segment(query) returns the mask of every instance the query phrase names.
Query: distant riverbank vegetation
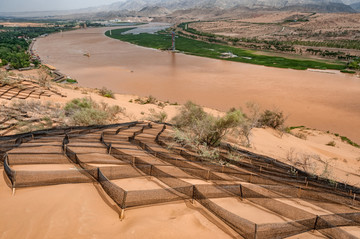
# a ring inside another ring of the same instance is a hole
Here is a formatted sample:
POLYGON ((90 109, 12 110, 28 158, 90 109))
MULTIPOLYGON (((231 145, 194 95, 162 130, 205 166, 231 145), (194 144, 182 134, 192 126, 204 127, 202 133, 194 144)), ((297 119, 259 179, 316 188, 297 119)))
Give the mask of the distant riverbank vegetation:
MULTIPOLYGON (((347 66, 341 63, 335 64, 320 61, 296 59, 291 59, 283 57, 260 55, 256 54, 252 51, 226 45, 222 45, 221 43, 211 43, 188 38, 181 35, 176 38, 176 50, 187 54, 218 59, 261 65, 273 67, 294 69, 299 70, 305 70, 309 68, 320 69, 344 70, 347 66)), ((170 49, 172 44, 170 31, 161 31, 155 34, 149 34, 145 33, 137 34, 122 34, 134 28, 125 28, 123 29, 112 30, 110 36, 110 31, 108 31, 104 34, 107 36, 141 46, 164 50, 170 49)))
POLYGON ((67 26, 35 27, 9 27, 1 26, 0 22, 0 60, 1 58, 0 66, 4 66, 9 65, 9 67, 17 69, 29 67, 32 61, 36 67, 39 63, 38 59, 34 58, 32 59, 30 54, 27 52, 31 43, 33 39, 40 36, 69 29, 73 27, 71 25, 67 26))

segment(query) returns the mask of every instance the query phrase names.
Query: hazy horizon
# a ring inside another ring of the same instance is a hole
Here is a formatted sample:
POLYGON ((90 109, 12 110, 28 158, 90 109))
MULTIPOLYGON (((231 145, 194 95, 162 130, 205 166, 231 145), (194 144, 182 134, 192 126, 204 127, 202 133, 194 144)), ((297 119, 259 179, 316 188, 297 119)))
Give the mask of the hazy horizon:
POLYGON ((48 11, 71 10, 90 7, 94 7, 98 6, 105 5, 120 1, 122 0, 64 0, 60 1, 38 0, 14 0, 8 1, 4 0, 0 0, 0 12, 21 12, 48 11))

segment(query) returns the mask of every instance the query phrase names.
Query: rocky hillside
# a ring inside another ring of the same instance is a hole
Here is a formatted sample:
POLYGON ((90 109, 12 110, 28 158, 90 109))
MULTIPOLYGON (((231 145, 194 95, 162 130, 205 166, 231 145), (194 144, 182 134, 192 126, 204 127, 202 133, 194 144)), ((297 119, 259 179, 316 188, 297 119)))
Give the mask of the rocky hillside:
POLYGON ((350 5, 353 9, 359 12, 360 12, 360 2, 356 2, 358 3, 354 3, 350 5))
POLYGON ((116 10, 139 11, 147 7, 159 7, 163 9, 167 9, 169 11, 183 10, 197 8, 213 8, 228 9, 241 6, 241 7, 258 8, 273 8, 280 9, 284 8, 287 9, 296 7, 297 9, 302 7, 305 9, 317 11, 340 12, 355 12, 350 6, 345 4, 340 0, 200 0, 196 1, 190 0, 125 0, 127 1, 118 2, 101 8, 102 11, 111 9, 112 11, 116 10))

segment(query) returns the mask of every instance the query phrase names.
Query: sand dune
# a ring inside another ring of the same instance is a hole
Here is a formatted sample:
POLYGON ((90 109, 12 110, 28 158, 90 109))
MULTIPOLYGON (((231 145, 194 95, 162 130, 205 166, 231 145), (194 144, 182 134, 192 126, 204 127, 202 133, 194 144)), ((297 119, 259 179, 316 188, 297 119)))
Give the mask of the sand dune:
MULTIPOLYGON (((120 237, 125 238, 224 238, 232 238, 236 235, 228 227, 217 222, 227 233, 206 218, 203 214, 201 207, 191 208, 183 202, 168 204, 128 210, 126 214, 126 220, 120 221, 118 213, 113 202, 100 190, 98 185, 88 184, 71 184, 21 189, 16 190, 16 195, 12 196, 11 190, 6 184, 2 175, 0 182, 0 210, 1 214, 0 221, 0 239, 50 238, 102 238, 107 239, 120 237)), ((3 175, 3 168, 0 173, 3 175)))

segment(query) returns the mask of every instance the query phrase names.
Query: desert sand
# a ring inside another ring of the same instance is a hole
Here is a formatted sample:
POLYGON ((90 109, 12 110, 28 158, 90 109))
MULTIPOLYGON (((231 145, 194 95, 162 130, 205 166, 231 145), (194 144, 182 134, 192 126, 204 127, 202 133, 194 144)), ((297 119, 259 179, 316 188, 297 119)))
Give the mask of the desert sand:
POLYGON ((290 221, 289 219, 279 216, 268 210, 260 206, 247 201, 242 201, 238 198, 219 198, 221 199, 216 198, 211 200, 222 207, 246 219, 255 223, 275 223, 279 222, 290 221))
POLYGON ((288 116, 288 125, 302 125, 323 130, 327 130, 344 135, 356 141, 360 141, 360 79, 356 76, 344 74, 335 71, 330 73, 326 72, 303 71, 273 68, 261 66, 217 60, 159 51, 136 46, 113 39, 108 38, 103 34, 108 28, 79 30, 53 35, 39 39, 33 48, 41 57, 44 62, 56 66, 61 72, 78 80, 80 86, 98 88, 107 87, 118 93, 145 96, 152 95, 162 100, 183 103, 190 100, 202 105, 224 111, 232 107, 244 107, 245 103, 251 101, 257 102, 264 108, 272 108, 277 107, 285 112, 288 116), (90 57, 83 56, 84 53, 89 53, 90 57))
POLYGON ((210 215, 203 215, 204 211, 200 206, 196 208, 188 207, 186 203, 182 202, 128 210, 126 214, 126 220, 120 221, 114 203, 100 190, 98 185, 84 184, 61 185, 20 189, 16 191, 16 195, 12 196, 11 191, 5 183, 2 176, 0 182, 0 209, 1 213, 0 222, 0 239, 31 238, 115 238, 120 235, 125 238, 189 238, 193 237, 200 238, 234 238, 234 233, 224 225, 217 221, 224 231, 207 219, 210 215))

